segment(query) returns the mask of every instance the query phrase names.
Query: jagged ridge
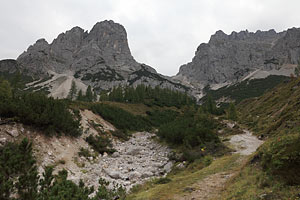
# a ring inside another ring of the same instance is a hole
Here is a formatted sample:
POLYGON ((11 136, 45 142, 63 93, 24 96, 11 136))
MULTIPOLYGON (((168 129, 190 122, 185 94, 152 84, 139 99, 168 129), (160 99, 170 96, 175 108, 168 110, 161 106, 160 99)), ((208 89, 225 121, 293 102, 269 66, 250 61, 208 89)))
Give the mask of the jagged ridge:
POLYGON ((55 97, 66 97, 71 87, 72 81, 75 81, 77 88, 85 91, 89 84, 97 91, 109 90, 115 86, 122 85, 134 85, 143 84, 153 86, 159 85, 163 87, 185 91, 189 89, 181 84, 173 82, 170 78, 160 75, 152 67, 136 62, 131 53, 128 45, 126 29, 121 25, 112 21, 103 21, 95 24, 90 32, 86 31, 79 27, 75 27, 61 34, 49 44, 45 39, 40 39, 33 45, 32 45, 14 61, 9 62, 5 61, 0 61, 0 71, 5 71, 14 72, 9 68, 17 68, 25 74, 29 75, 38 80, 47 80, 44 82, 38 81, 27 86, 35 89, 48 88, 51 95, 55 97), (139 70, 148 71, 141 76, 136 74, 139 70))
POLYGON ((207 85, 221 84, 225 85, 239 81, 246 77, 263 78, 271 74, 288 76, 294 72, 294 68, 298 62, 300 55, 300 29, 294 28, 278 33, 273 30, 265 31, 258 31, 254 33, 246 31, 236 32, 232 32, 229 36, 222 31, 218 31, 213 35, 211 37, 208 43, 203 43, 198 47, 192 62, 186 64, 181 66, 180 70, 175 79, 184 80, 189 83, 198 87, 202 88, 207 85))

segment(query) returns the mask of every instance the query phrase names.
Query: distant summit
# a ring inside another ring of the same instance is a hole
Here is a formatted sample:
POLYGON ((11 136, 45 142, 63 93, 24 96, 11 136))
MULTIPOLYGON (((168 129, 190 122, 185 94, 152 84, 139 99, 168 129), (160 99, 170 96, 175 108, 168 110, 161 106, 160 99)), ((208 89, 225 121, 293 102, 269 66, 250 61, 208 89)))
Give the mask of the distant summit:
POLYGON ((293 73, 300 57, 300 28, 293 28, 278 33, 274 30, 250 32, 246 30, 238 32, 233 31, 229 36, 221 30, 212 35, 208 43, 203 43, 199 45, 191 62, 181 66, 177 75, 171 78, 157 73, 155 69, 147 65, 136 62, 129 49, 126 30, 123 26, 110 20, 106 20, 95 24, 90 31, 86 31, 79 27, 75 27, 59 35, 51 44, 44 39, 39 39, 15 60, 0 60, 0 73, 13 73, 20 70, 24 75, 32 77, 35 81, 28 84, 27 88, 35 91, 44 90, 54 97, 65 98, 68 94, 74 81, 77 89, 84 92, 89 85, 98 93, 110 91, 115 86, 136 86, 140 84, 148 85, 153 87, 158 86, 187 92, 200 99, 204 94, 203 89, 208 85, 211 89, 215 89, 249 79, 265 78, 271 75, 280 75, 289 76, 293 73))
POLYGON ((89 85, 97 92, 106 91, 111 89, 115 86, 124 85, 137 85, 141 84, 153 86, 160 86, 187 92, 188 88, 178 83, 173 82, 170 78, 160 75, 152 67, 136 62, 131 53, 128 45, 126 29, 123 26, 110 20, 96 23, 90 32, 86 31, 79 27, 75 27, 70 30, 60 34, 50 44, 44 39, 39 39, 32 45, 14 61, 0 61, 0 72, 6 71, 18 68, 22 73, 32 77, 37 81, 28 86, 34 90, 48 90, 52 96, 60 98, 66 97, 71 87, 72 82, 75 82, 77 88, 85 91, 89 85))
POLYGON ((239 32, 232 32, 229 36, 220 30, 210 37, 209 42, 200 44, 195 53, 195 55, 191 62, 181 66, 179 72, 174 78, 175 79, 183 81, 184 83, 200 90, 208 85, 216 88, 243 80, 249 78, 264 78, 270 75, 283 75, 288 76, 293 73, 300 57, 300 29, 296 28, 293 28, 283 32, 277 33, 272 29, 268 31, 264 31, 248 32, 247 30, 239 32))

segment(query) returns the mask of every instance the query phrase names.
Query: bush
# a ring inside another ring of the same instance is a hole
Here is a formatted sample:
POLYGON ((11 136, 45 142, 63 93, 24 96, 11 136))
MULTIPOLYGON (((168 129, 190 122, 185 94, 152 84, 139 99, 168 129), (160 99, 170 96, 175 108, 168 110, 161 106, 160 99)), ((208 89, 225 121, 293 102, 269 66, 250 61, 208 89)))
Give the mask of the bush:
POLYGON ((61 132, 73 136, 77 136, 81 134, 79 127, 79 120, 74 120, 73 117, 68 108, 68 105, 62 100, 56 100, 50 97, 49 98, 43 94, 39 93, 28 93, 17 95, 12 93, 12 89, 7 81, 0 81, 0 117, 12 117, 17 118, 21 122, 25 124, 37 127, 43 130, 48 134, 56 133, 61 134, 61 132))
POLYGON ((125 130, 126 131, 118 130, 114 130, 116 131, 112 131, 111 133, 114 137, 118 137, 117 138, 122 140, 125 141, 129 140, 129 136, 127 131, 125 130))
POLYGON ((157 179, 155 182, 155 184, 166 184, 172 181, 172 180, 166 177, 164 177, 157 179))
POLYGON ((38 93, 29 93, 31 94, 26 94, 19 98, 16 102, 16 107, 15 114, 23 124, 32 125, 40 128, 44 130, 50 134, 54 132, 58 133, 62 132, 68 135, 77 136, 81 133, 79 129, 80 122, 73 119, 73 116, 68 109, 68 107, 64 101, 46 97, 45 95, 38 93))
POLYGON ((212 141, 219 142, 217 135, 213 132, 216 127, 214 120, 207 114, 202 111, 200 107, 196 114, 193 108, 188 108, 184 113, 175 120, 171 122, 164 124, 160 127, 158 132, 158 136, 166 141, 171 144, 178 145, 183 145, 188 148, 192 148, 198 146, 203 146, 207 143, 212 141))
POLYGON ((111 140, 107 137, 101 136, 99 135, 95 137, 91 135, 86 138, 87 143, 92 146, 93 149, 99 153, 102 154, 105 152, 110 154, 115 152, 117 150, 113 149, 112 150, 112 145, 111 140))
POLYGON ((19 196, 16 199, 25 200, 52 200, 56 199, 71 200, 94 200, 103 199, 112 200, 116 199, 125 200, 125 190, 121 187, 115 187, 109 190, 107 182, 102 179, 99 180, 99 186, 94 198, 88 197, 95 191, 93 187, 86 187, 84 183, 80 180, 79 185, 77 185, 73 182, 67 179, 69 173, 65 170, 59 171, 57 175, 53 175, 53 167, 47 166, 41 178, 39 179, 36 165, 36 161, 32 154, 32 144, 26 138, 20 143, 7 143, 4 147, 0 147, 0 199, 6 200, 15 199, 11 196, 19 196))
POLYGON ((79 152, 78 153, 79 156, 84 156, 82 157, 88 158, 92 156, 89 150, 82 147, 81 147, 79 152))
POLYGON ((36 161, 32 154, 32 143, 27 140, 29 139, 25 139, 20 143, 7 143, 4 147, 0 147, 0 199, 10 199, 10 196, 14 194, 18 194, 21 199, 35 199, 37 195, 38 174, 37 172, 36 161))
POLYGON ((158 127, 163 124, 168 123, 175 120, 179 113, 175 111, 171 110, 161 110, 163 111, 157 110, 153 110, 155 111, 148 111, 146 112, 147 116, 147 120, 149 120, 152 126, 157 127, 158 127))
POLYGON ((278 176, 288 184, 300 184, 300 173, 299 169, 300 163, 300 147, 299 143, 300 139, 300 133, 296 133, 294 134, 284 135, 280 135, 275 137, 269 142, 263 145, 262 149, 260 151, 261 162, 264 170, 274 175, 278 176))

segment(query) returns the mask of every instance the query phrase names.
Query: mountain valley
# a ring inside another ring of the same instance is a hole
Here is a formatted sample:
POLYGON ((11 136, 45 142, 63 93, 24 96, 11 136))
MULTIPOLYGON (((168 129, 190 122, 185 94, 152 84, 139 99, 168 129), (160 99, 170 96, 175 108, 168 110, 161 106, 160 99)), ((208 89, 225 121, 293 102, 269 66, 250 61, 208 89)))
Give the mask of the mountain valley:
POLYGON ((125 28, 120 24, 106 20, 95 24, 89 32, 79 27, 75 27, 61 34, 50 43, 41 38, 15 59, 0 60, 0 200, 48 200, 52 199, 77 200, 121 200, 222 199, 299 199, 300 176, 299 172, 300 160, 299 137, 300 131, 299 116, 300 84, 300 28, 292 28, 278 33, 273 30, 250 32, 246 31, 232 32, 229 36, 222 31, 218 31, 210 38, 209 42, 200 44, 192 61, 181 66, 177 75, 170 77, 157 73, 155 69, 145 64, 138 63, 131 54, 125 28))

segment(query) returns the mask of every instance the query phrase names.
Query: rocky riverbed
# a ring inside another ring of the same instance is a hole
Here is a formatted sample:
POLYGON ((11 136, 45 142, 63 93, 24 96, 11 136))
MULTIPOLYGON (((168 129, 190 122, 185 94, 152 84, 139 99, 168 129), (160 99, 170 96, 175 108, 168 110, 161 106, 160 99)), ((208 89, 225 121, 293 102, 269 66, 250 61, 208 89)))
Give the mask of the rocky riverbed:
POLYGON ((110 155, 105 154, 92 162, 86 162, 85 166, 82 170, 86 171, 86 174, 83 174, 81 178, 88 179, 87 182, 97 182, 99 178, 103 178, 112 184, 111 186, 115 184, 122 185, 128 190, 134 185, 143 183, 146 180, 163 175, 170 171, 173 164, 168 158, 170 151, 167 147, 161 145, 153 140, 154 134, 146 132, 137 132, 127 142, 114 141, 114 148, 118 151, 110 155))

